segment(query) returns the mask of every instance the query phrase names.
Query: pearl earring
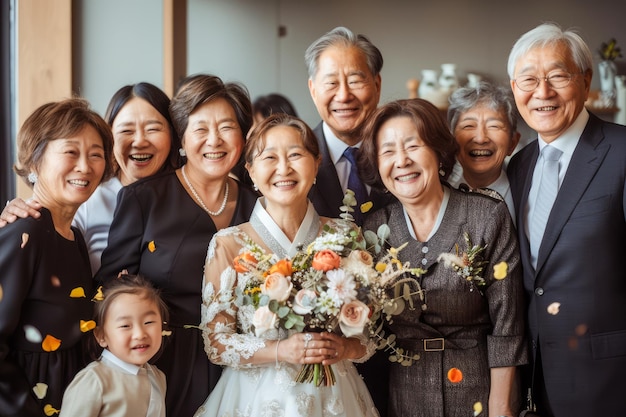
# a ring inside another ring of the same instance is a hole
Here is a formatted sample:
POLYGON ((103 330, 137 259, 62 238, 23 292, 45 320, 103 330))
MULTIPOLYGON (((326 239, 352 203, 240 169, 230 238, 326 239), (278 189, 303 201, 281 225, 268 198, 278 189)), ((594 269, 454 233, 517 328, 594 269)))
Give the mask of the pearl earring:
POLYGON ((179 148, 179 154, 181 157, 185 157, 186 156, 186 152, 183 148, 179 148))
POLYGON ((258 193, 259 189, 256 183, 253 183, 253 187, 254 191, 257 191, 258 193))
POLYGON ((32 184, 34 184, 37 182, 38 178, 37 174, 33 172, 30 172, 27 177, 28 181, 32 184))
POLYGON ((442 165, 440 162, 439 172, 438 170, 440 176, 445 176, 445 170, 443 170, 442 165))

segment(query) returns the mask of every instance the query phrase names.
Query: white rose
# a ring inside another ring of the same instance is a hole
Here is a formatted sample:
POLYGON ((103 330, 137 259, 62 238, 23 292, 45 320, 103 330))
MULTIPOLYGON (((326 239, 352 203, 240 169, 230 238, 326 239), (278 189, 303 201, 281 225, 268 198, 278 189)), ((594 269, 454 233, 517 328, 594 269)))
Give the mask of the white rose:
POLYGON ((353 250, 343 261, 343 268, 359 278, 364 285, 368 285, 376 276, 376 272, 373 265, 373 258, 367 251, 359 250, 353 250))
POLYGON ((290 277, 287 277, 279 273, 273 273, 266 277, 265 282, 260 286, 262 294, 269 296, 269 298, 280 302, 286 301, 290 296, 293 285, 291 282, 290 277))
POLYGON ((277 317, 275 313, 271 312, 267 306, 262 306, 257 309, 254 314, 252 322, 255 328, 255 333, 258 338, 265 332, 276 327, 277 317))
POLYGON ((305 289, 301 289, 295 296, 292 309, 296 314, 305 315, 311 313, 315 307, 315 303, 317 298, 317 294, 312 290, 305 289))
POLYGON ((348 337, 362 334, 365 326, 368 321, 370 311, 369 307, 360 301, 354 300, 342 305, 339 317, 339 322, 340 328, 345 336, 348 337))

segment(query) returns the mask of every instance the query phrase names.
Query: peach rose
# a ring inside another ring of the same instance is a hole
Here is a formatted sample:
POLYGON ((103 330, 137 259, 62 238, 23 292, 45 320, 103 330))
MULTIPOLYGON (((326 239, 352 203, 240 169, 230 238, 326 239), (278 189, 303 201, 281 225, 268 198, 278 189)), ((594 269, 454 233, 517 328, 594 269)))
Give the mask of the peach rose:
POLYGON ((367 323, 370 310, 368 306, 357 300, 353 300, 343 305, 340 312, 339 321, 340 328, 346 337, 354 336, 363 333, 365 325, 367 323))
POLYGON ((267 331, 276 327, 277 317, 275 313, 271 312, 267 306, 262 306, 257 309, 254 314, 252 322, 255 328, 255 333, 258 338, 267 331))
POLYGON ((315 306, 315 302, 317 298, 317 294, 312 290, 302 289, 298 291, 295 297, 292 309, 297 314, 303 315, 308 314, 312 312, 315 306))
POLYGON ((257 261, 253 254, 249 252, 246 252, 239 255, 235 258, 233 262, 233 266, 236 272, 243 273, 250 271, 247 266, 248 265, 256 266, 257 261))
POLYGON ((268 275, 274 274, 275 273, 279 273, 285 276, 291 276, 292 272, 292 265, 291 261, 286 260, 282 259, 277 262, 273 265, 270 268, 268 275))
POLYGON ((317 270, 326 272, 330 270, 337 269, 340 265, 341 259, 339 255, 335 252, 331 250, 326 249, 318 252, 315 255, 312 262, 312 267, 317 270))
POLYGON ((262 294, 269 296, 269 298, 280 302, 286 301, 290 296, 293 285, 289 277, 287 277, 280 273, 274 273, 266 277, 265 282, 260 286, 262 294))

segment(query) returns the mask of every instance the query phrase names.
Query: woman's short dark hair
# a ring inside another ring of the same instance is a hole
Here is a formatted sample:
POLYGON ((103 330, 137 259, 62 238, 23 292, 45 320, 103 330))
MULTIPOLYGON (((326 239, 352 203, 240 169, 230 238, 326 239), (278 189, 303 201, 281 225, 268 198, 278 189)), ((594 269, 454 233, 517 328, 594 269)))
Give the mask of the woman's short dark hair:
MULTIPOLYGON (((115 119, 123 107, 133 98, 140 98, 148 102, 157 112, 163 116, 168 123, 170 134, 170 147, 168 159, 168 163, 164 164, 160 171, 175 169, 181 166, 181 159, 179 153, 179 149, 181 145, 180 137, 176 133, 169 113, 170 99, 161 89, 152 84, 145 82, 141 82, 136 84, 127 85, 119 89, 112 97, 108 105, 104 118, 111 128, 115 119)), ((115 174, 119 174, 119 166, 117 166, 115 174)))
POLYGON ((33 169, 40 167, 48 143, 55 140, 74 136, 87 126, 93 127, 102 139, 105 159, 105 168, 101 183, 113 177, 113 138, 111 129, 98 113, 91 109, 88 101, 82 98, 72 98, 45 104, 36 109, 25 121, 17 137, 17 153, 18 163, 14 165, 14 171, 32 187, 31 183, 26 179, 33 169))
POLYGON ((285 96, 273 93, 256 98, 252 104, 253 110, 255 114, 260 113, 264 119, 275 113, 283 113, 298 117, 297 112, 292 104, 285 96))
POLYGON ((171 101, 169 111, 177 134, 182 139, 189 122, 189 115, 200 106, 219 98, 225 99, 234 109, 239 126, 245 139, 253 123, 252 106, 247 89, 243 85, 236 83, 225 83, 217 76, 205 74, 196 74, 183 79, 179 85, 177 91, 171 101))
POLYGON ((244 153, 245 162, 251 165, 256 155, 263 151, 265 147, 265 137, 267 132, 271 129, 278 126, 284 126, 296 129, 299 133, 305 148, 316 160, 320 160, 320 153, 318 141, 314 133, 306 123, 297 117, 282 113, 277 113, 271 115, 256 126, 251 131, 245 146, 244 153))
POLYGON ((444 117, 440 110, 427 100, 419 99, 406 99, 390 102, 378 108, 367 120, 363 133, 363 141, 358 154, 357 161, 361 178, 364 182, 379 189, 385 189, 378 170, 378 153, 377 136, 381 126, 387 121, 396 117, 409 117, 413 123, 421 140, 435 152, 442 169, 445 173, 441 179, 447 179, 455 162, 455 156, 459 145, 451 133, 444 117))

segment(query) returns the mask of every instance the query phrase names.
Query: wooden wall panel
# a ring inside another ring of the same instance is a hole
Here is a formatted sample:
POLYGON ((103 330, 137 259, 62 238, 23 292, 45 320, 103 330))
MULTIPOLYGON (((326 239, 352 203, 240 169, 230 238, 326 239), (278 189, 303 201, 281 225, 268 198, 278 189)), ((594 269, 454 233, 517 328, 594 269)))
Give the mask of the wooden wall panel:
MULTIPOLYGON (((44 103, 65 98, 72 97, 72 0, 17 0, 17 7, 17 95, 17 121, 18 129, 31 112, 44 103)), ((17 195, 27 199, 31 194, 30 190, 19 177, 17 183, 17 195)))

